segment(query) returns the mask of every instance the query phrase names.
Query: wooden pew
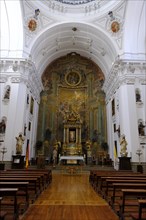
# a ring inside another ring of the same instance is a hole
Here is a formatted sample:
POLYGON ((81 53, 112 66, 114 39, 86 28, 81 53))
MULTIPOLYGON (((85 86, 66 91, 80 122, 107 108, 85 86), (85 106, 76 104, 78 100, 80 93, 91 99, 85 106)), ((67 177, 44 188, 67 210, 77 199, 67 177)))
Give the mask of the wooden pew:
POLYGON ((103 185, 104 187, 105 181, 105 180, 108 176, 110 178, 114 177, 112 178, 120 177, 118 178, 122 177, 121 178, 125 176, 126 177, 130 177, 135 176, 139 177, 140 176, 144 178, 145 177, 146 179, 146 175, 141 174, 132 172, 133 171, 127 172, 129 171, 124 172, 126 171, 107 171, 101 172, 102 171, 97 172, 99 171, 94 172, 96 171, 92 172, 91 171, 92 175, 91 180, 89 177, 89 180, 91 184, 95 190, 95 192, 96 190, 99 194, 103 185))
POLYGON ((144 180, 146 180, 146 175, 141 175, 133 174, 126 176, 128 175, 121 175, 121 174, 117 176, 102 176, 101 179, 100 184, 98 186, 98 192, 100 193, 104 187, 106 187, 108 191, 109 183, 110 182, 107 182, 108 178, 110 180, 115 180, 113 179, 118 180, 124 180, 122 179, 126 180, 130 180, 134 179, 134 180, 138 179, 139 181, 139 179, 144 180))
POLYGON ((144 200, 145 199, 141 200, 138 200, 139 208, 138 214, 131 214, 132 219, 135 220, 145 220, 146 218, 146 199, 144 200), (145 213, 144 211, 145 208, 145 213))
POLYGON ((121 195, 122 197, 122 193, 121 189, 131 188, 132 189, 146 189, 146 183, 141 183, 141 181, 137 182, 139 183, 124 183, 126 182, 122 183, 115 183, 115 182, 112 184, 113 188, 111 191, 112 191, 111 194, 112 195, 108 195, 112 198, 109 199, 109 202, 112 207, 113 208, 114 208, 116 200, 116 199, 120 199, 121 195))
MULTIPOLYGON (((52 170, 50 169, 36 169, 34 170, 38 173, 44 173, 46 177, 47 182, 49 185, 52 181, 52 170)), ((32 169, 26 169, 26 171, 31 172, 35 171, 32 169)))
POLYGON ((138 199, 139 208, 138 213, 133 213, 129 216, 131 216, 133 220, 145 220, 146 218, 146 199, 140 199, 139 201, 138 199), (144 211, 145 209, 145 213, 144 211))
POLYGON ((0 209, 0 220, 5 220, 5 218, 7 214, 7 212, 0 209))
POLYGON ((15 177, 15 178, 11 176, 9 177, 0 177, 0 183, 1 181, 4 182, 29 182, 28 190, 29 192, 29 199, 30 197, 32 204, 34 201, 38 196, 38 192, 37 185, 38 177, 27 177, 29 176, 23 177, 15 177))
POLYGON ((9 169, 5 171, 10 172, 14 173, 12 172, 19 173, 27 173, 32 174, 30 173, 35 174, 41 174, 41 175, 43 174, 45 178, 44 177, 44 181, 45 185, 44 183, 45 189, 52 181, 52 170, 48 169, 9 169))
MULTIPOLYGON (((0 188, 18 188, 17 197, 21 197, 20 201, 20 205, 21 207, 21 203, 24 207, 24 212, 29 206, 29 199, 28 188, 29 182, 4 182, 0 181, 0 188), (24 200, 23 198, 24 196, 24 200)), ((17 198, 17 201, 19 201, 19 198, 17 198)))
MULTIPOLYGON (((91 173, 91 177, 90 175, 89 180, 94 189, 96 188, 96 191, 101 194, 104 198, 107 198, 110 192, 111 194, 112 190, 112 186, 113 182, 116 182, 120 184, 127 184, 129 183, 134 186, 130 187, 134 189, 136 187, 132 184, 145 184, 138 187, 141 189, 144 189, 146 182, 146 174, 142 174, 130 172, 108 172, 100 172, 92 171, 91 173), (111 190, 109 193, 109 189, 111 190), (107 174, 109 175, 104 175, 107 174)), ((123 186, 123 188, 128 188, 125 186, 123 186)), ((137 187, 136 188, 137 190, 137 187)), ((121 206, 120 207, 121 209, 121 206)))
POLYGON ((146 178, 131 177, 127 178, 125 177, 121 177, 123 178, 107 178, 106 180, 106 184, 104 190, 102 187, 101 190, 103 190, 102 195, 103 193, 103 197, 106 197, 104 198, 108 197, 109 190, 112 190, 113 188, 113 183, 121 183, 121 184, 125 183, 129 184, 128 183, 134 184, 135 183, 139 184, 141 183, 146 184, 146 178))
POLYGON ((2 210, 1 207, 1 202, 3 198, 1 196, 0 199, 0 220, 4 220, 6 215, 7 215, 7 212, 2 210))
MULTIPOLYGON (((120 219, 124 219, 124 218, 126 215, 126 213, 129 217, 131 213, 129 213, 134 211, 132 210, 130 210, 136 207, 138 207, 137 197, 138 198, 146 198, 146 190, 144 189, 123 189, 121 190, 122 192, 122 198, 120 202, 119 203, 120 208, 119 213, 120 219), (126 211, 126 208, 130 208, 131 209, 126 211)), ((137 211, 136 208, 135 211, 137 211)))
MULTIPOLYGON (((19 217, 19 207, 17 201, 17 196, 18 188, 0 188, 0 197, 3 197, 3 200, 5 200, 5 197, 11 197, 13 198, 13 202, 12 200, 11 204, 7 204, 7 205, 11 205, 12 206, 14 211, 13 214, 14 219, 17 220, 19 217)), ((7 211, 8 213, 8 210, 7 211)))
POLYGON ((1 173, 0 177, 8 177, 12 178, 10 177, 17 178, 28 178, 26 177, 30 178, 28 177, 34 178, 32 177, 37 178, 37 183, 38 193, 37 191, 38 194, 43 190, 44 186, 43 187, 43 182, 42 178, 43 174, 42 175, 40 174, 35 174, 31 173, 33 174, 28 173, 30 174, 23 173, 25 174, 21 173, 12 173, 4 172, 6 173, 1 173))

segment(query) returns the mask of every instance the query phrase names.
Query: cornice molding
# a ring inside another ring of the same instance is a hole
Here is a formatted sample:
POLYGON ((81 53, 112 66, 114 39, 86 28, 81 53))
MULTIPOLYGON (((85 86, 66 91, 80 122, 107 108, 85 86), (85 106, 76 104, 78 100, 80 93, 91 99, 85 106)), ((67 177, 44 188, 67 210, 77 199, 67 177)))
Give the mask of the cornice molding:
POLYGON ((3 74, 4 75, 0 74, 0 83, 6 83, 8 79, 8 76, 3 74))
POLYGON ((6 60, 1 60, 0 63, 1 72, 0 81, 1 82, 5 83, 9 78, 11 83, 25 83, 32 93, 35 99, 39 102, 40 100, 40 92, 43 90, 43 86, 40 78, 39 77, 38 78, 37 71, 33 62, 29 59, 4 59, 6 60))
POLYGON ((145 61, 141 62, 143 61, 132 61, 120 60, 116 60, 112 67, 110 72, 108 76, 105 81, 104 86, 103 84, 103 89, 106 94, 106 102, 107 102, 111 99, 118 88, 122 85, 133 85, 138 82, 138 83, 142 85, 146 85, 146 63, 145 61))

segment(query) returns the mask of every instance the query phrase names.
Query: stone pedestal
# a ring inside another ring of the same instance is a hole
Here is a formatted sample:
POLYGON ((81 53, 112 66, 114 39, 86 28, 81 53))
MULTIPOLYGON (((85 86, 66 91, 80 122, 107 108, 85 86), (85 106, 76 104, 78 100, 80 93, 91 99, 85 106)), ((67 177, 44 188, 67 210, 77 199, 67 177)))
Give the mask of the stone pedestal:
POLYGON ((44 169, 45 167, 45 157, 43 155, 39 155, 37 158, 37 168, 40 169, 44 169))
POLYGON ((137 172, 143 173, 143 167, 140 163, 138 166, 137 164, 137 172))
POLYGON ((21 155, 12 155, 12 169, 24 169, 25 165, 24 160, 25 156, 21 155))
POLYGON ((132 157, 119 157, 119 170, 131 170, 132 169, 131 166, 131 160, 130 162, 131 158, 132 157))
POLYGON ((0 163, 0 170, 5 170, 5 164, 4 163, 0 163))

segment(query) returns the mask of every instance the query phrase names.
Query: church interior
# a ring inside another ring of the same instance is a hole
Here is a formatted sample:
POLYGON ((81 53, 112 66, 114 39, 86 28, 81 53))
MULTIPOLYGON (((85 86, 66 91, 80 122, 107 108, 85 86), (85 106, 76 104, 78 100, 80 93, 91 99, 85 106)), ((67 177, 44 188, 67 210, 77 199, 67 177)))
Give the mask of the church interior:
POLYGON ((0 220, 31 220, 35 219, 54 220, 117 220, 141 220, 146 219, 146 76, 146 2, 142 0, 108 0, 29 0, 0 0, 1 28, 0 37, 1 41, 0 56, 0 177, 0 220))

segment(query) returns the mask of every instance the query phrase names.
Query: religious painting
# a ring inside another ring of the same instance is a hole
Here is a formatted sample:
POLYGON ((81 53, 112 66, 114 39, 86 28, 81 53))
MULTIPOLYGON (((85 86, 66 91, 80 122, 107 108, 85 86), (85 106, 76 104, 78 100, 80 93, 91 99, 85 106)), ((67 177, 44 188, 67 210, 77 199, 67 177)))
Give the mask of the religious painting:
POLYGON ((116 124, 112 125, 114 126, 114 132, 118 131, 116 129, 116 124))
POLYGON ((112 116, 115 115, 115 99, 113 99, 112 102, 112 116))
POLYGON ((31 128, 31 122, 29 122, 28 129, 30 132, 31 128))
POLYGON ((27 94, 27 104, 29 104, 29 94, 27 94))
POLYGON ((34 100, 32 96, 31 98, 30 109, 30 113, 33 114, 34 102, 34 100))
MULTIPOLYGON (((84 88, 78 88, 74 89, 62 88, 63 87, 59 88, 58 105, 58 132, 59 138, 62 137, 63 133, 63 122, 67 119, 69 115, 74 114, 79 117, 82 122, 85 122, 86 120, 86 112, 87 114, 86 107, 86 89, 84 88)), ((74 131, 71 131, 70 136, 72 139, 75 135, 74 131)), ((87 124, 85 123, 84 123, 85 125, 87 124)), ((82 129, 84 129, 83 126, 82 129)))
POLYGON ((35 19, 31 19, 28 23, 28 27, 31 32, 32 30, 32 32, 36 30, 37 27, 37 23, 35 19))
POLYGON ((86 102, 86 96, 85 89, 72 89, 60 88, 59 91, 58 105, 59 113, 64 117, 66 117, 68 113, 73 112, 74 112, 80 115, 81 119, 83 120, 85 116, 86 102))
POLYGON ((69 132, 69 142, 75 142, 76 140, 76 130, 71 129, 69 132))
POLYGON ((111 27, 112 32, 117 33, 120 29, 120 25, 117 21, 113 21, 115 22, 112 22, 111 27))

